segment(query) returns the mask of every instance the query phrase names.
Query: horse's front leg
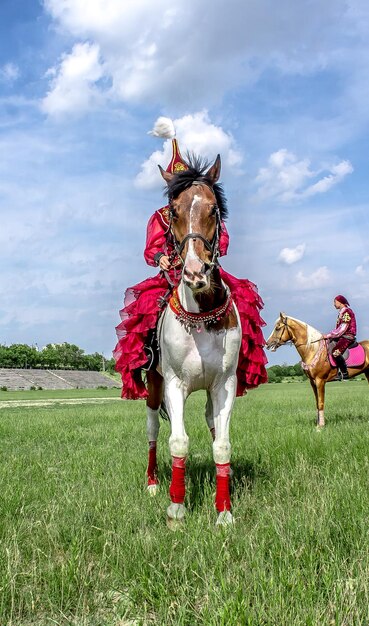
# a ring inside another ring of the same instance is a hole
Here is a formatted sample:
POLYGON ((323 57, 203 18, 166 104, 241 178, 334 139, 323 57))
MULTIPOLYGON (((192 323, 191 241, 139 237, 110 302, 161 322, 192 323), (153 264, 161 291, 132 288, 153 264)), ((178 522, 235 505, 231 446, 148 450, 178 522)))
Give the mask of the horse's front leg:
POLYGON ((318 411, 317 420, 317 428, 321 428, 325 426, 324 406, 325 396, 325 381, 317 378, 315 382, 317 390, 317 413, 318 411))
POLYGON ((188 453, 189 442, 184 423, 184 406, 187 395, 184 385, 177 377, 173 376, 170 380, 165 379, 165 400, 171 423, 171 434, 169 440, 170 451, 172 458, 172 475, 170 489, 170 493, 171 503, 167 509, 168 523, 171 528, 175 527, 175 523, 183 520, 186 511, 184 506, 185 492, 185 472, 186 460, 188 453), (174 521, 174 525, 170 523, 174 521))
POLYGON ((317 412, 317 419, 316 423, 318 426, 319 418, 318 397, 318 393, 315 381, 316 380, 309 377, 309 381, 311 386, 314 393, 315 400, 317 412))
POLYGON ((149 395, 146 402, 147 420, 147 434, 149 446, 147 474, 147 488, 151 496, 156 494, 159 482, 157 476, 157 440, 160 426, 159 417, 159 411, 162 400, 163 390, 163 377, 155 370, 149 370, 147 373, 147 383, 149 395))
POLYGON ((233 517, 231 513, 231 507, 229 483, 230 481, 230 472, 231 446, 229 438, 229 430, 231 413, 236 392, 236 375, 232 375, 222 386, 218 385, 216 389, 212 390, 211 394, 214 410, 215 432, 215 438, 213 444, 213 456, 216 466, 216 497, 215 502, 218 513, 217 524, 226 525, 233 523, 233 517))

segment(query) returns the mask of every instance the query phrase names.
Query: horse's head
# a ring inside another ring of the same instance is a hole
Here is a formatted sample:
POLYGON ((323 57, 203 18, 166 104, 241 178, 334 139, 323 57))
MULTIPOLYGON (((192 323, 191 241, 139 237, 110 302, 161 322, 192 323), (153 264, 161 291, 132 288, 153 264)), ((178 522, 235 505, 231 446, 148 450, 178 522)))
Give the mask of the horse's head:
POLYGON ((160 168, 161 173, 167 184, 167 189, 170 211, 170 223, 176 251, 183 263, 183 279, 187 286, 197 293, 208 290, 210 286, 210 277, 213 267, 217 264, 219 237, 222 219, 226 214, 225 200, 220 186, 216 184, 220 174, 221 163, 219 154, 213 165, 209 168, 198 160, 190 160, 188 169, 175 174, 167 172, 160 168))
POLYGON ((282 345, 292 340, 292 336, 289 328, 288 323, 289 318, 285 314, 281 312, 278 319, 276 321, 272 332, 266 342, 266 348, 274 352, 282 345))

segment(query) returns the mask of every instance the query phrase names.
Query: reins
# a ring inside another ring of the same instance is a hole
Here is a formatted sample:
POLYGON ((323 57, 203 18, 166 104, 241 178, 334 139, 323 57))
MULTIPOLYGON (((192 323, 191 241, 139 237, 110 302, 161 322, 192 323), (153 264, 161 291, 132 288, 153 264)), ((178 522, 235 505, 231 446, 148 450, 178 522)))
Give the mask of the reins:
MULTIPOLYGON (((313 369, 319 360, 323 350, 325 343, 323 336, 317 339, 309 342, 303 342, 298 344, 293 342, 293 338, 291 336, 290 339, 283 343, 293 343, 296 348, 306 345, 315 343, 320 342, 318 349, 314 356, 313 360, 308 364, 301 360, 301 367, 306 371, 313 369)), ((281 341, 284 330, 286 329, 290 337, 290 330, 288 325, 287 318, 282 320, 284 328, 282 328, 281 334, 279 338, 277 338, 277 344, 276 349, 282 345, 283 345, 281 341)))
MULTIPOLYGON (((284 327, 281 332, 281 333, 280 337, 277 337, 277 342, 278 342, 276 347, 278 348, 282 345, 289 343, 294 343, 292 337, 291 337, 286 341, 282 343, 281 340, 284 331, 284 327)), ((310 344, 315 343, 319 341, 321 341, 322 337, 315 340, 308 342, 304 342, 297 344, 293 345, 297 348, 301 346, 310 344)), ((288 331, 289 333, 289 328, 288 324, 286 320, 283 320, 283 324, 284 326, 288 331)))

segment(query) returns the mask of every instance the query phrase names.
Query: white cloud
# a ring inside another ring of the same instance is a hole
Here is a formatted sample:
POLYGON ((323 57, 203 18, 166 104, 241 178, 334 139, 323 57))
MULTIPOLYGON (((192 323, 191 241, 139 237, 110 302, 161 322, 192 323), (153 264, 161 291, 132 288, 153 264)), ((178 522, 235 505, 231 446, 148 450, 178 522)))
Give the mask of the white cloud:
POLYGON ((320 288, 326 285, 330 282, 330 272, 326 266, 321 266, 316 271, 307 276, 301 271, 296 274, 296 285, 301 289, 308 290, 313 289, 320 288))
POLYGON ((295 154, 285 149, 281 149, 271 154, 268 160, 268 167, 260 168, 254 183, 258 186, 257 197, 262 200, 272 197, 281 202, 287 202, 313 196, 313 195, 326 192, 335 185, 342 181, 346 175, 353 172, 353 167, 349 161, 342 161, 339 163, 326 166, 330 173, 309 186, 308 181, 319 176, 323 172, 323 168, 316 171, 312 170, 309 158, 299 160, 295 154))
POLYGON ((357 266, 355 270, 355 274, 361 278, 365 278, 368 274, 369 266, 369 256, 367 256, 363 259, 362 263, 357 266))
POLYGON ((364 277, 366 276, 366 272, 363 266, 364 265, 360 265, 355 268, 355 274, 360 277, 364 277))
POLYGON ((353 173, 353 167, 349 161, 346 160, 330 167, 331 173, 323 178, 313 185, 312 185, 304 190, 301 195, 303 197, 308 197, 314 195, 318 193, 324 193, 326 192, 335 185, 342 181, 347 175, 353 173))
POLYGON ((0 67, 0 81, 2 82, 6 82, 11 83, 18 79, 20 74, 20 72, 19 67, 15 64, 11 62, 9 62, 0 67))
POLYGON ((151 104, 166 102, 177 105, 199 107, 221 98, 228 88, 252 83, 269 66, 283 73, 304 73, 338 62, 336 48, 332 43, 332 37, 346 32, 347 24, 341 20, 345 6, 344 0, 312 0, 308 3, 280 0, 277 11, 273 0, 260 0, 256 3, 234 0, 231 11, 226 2, 203 0, 200 13, 196 0, 189 0, 185 3, 169 3, 165 0, 123 0, 44 0, 44 6, 59 28, 79 41, 90 41, 99 45, 104 61, 104 77, 111 77, 112 85, 111 95, 120 101, 138 103, 149 99, 151 104), (321 24, 325 24, 325 36, 316 38, 316 33, 321 28, 321 24))
POLYGON ((64 114, 78 114, 87 110, 97 102, 101 96, 101 92, 97 88, 95 84, 103 75, 103 66, 101 62, 99 46, 95 44, 84 43, 74 45, 71 53, 63 56, 59 66, 50 70, 48 74, 52 76, 51 87, 42 102, 42 109, 46 114, 58 116, 64 114))
POLYGON ((282 249, 279 255, 279 260, 289 265, 295 263, 300 260, 301 260, 305 252, 306 247, 305 243, 297 245, 295 248, 286 248, 288 247, 282 249))
MULTIPOLYGON (((235 174, 242 161, 242 155, 236 150, 234 138, 220 127, 211 122, 207 111, 203 111, 187 116, 174 120, 174 124, 182 156, 185 157, 187 151, 200 155, 213 163, 218 153, 221 153, 222 165, 225 169, 231 169, 235 174)), ((163 181, 158 171, 158 164, 166 168, 172 157, 172 143, 170 139, 164 142, 162 151, 157 150, 142 164, 140 174, 135 178, 136 187, 148 189, 163 186, 163 181)))

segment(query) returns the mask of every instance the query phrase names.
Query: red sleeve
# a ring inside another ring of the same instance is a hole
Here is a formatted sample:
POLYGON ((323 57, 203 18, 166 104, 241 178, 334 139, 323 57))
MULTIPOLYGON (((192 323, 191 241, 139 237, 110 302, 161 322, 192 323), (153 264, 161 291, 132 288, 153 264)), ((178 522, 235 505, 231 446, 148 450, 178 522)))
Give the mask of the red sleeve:
POLYGON ((336 339, 341 337, 347 332, 349 324, 344 322, 342 322, 338 327, 326 335, 327 338, 332 338, 336 339))
POLYGON ((164 252, 166 243, 165 232, 164 227, 162 223, 158 218, 156 211, 151 217, 147 225, 146 240, 146 244, 144 252, 144 257, 147 264, 155 267, 156 265, 154 258, 155 254, 159 252, 164 252))
POLYGON ((229 235, 225 225, 223 221, 221 224, 221 230, 219 242, 219 255, 224 257, 227 253, 229 242, 229 235))

